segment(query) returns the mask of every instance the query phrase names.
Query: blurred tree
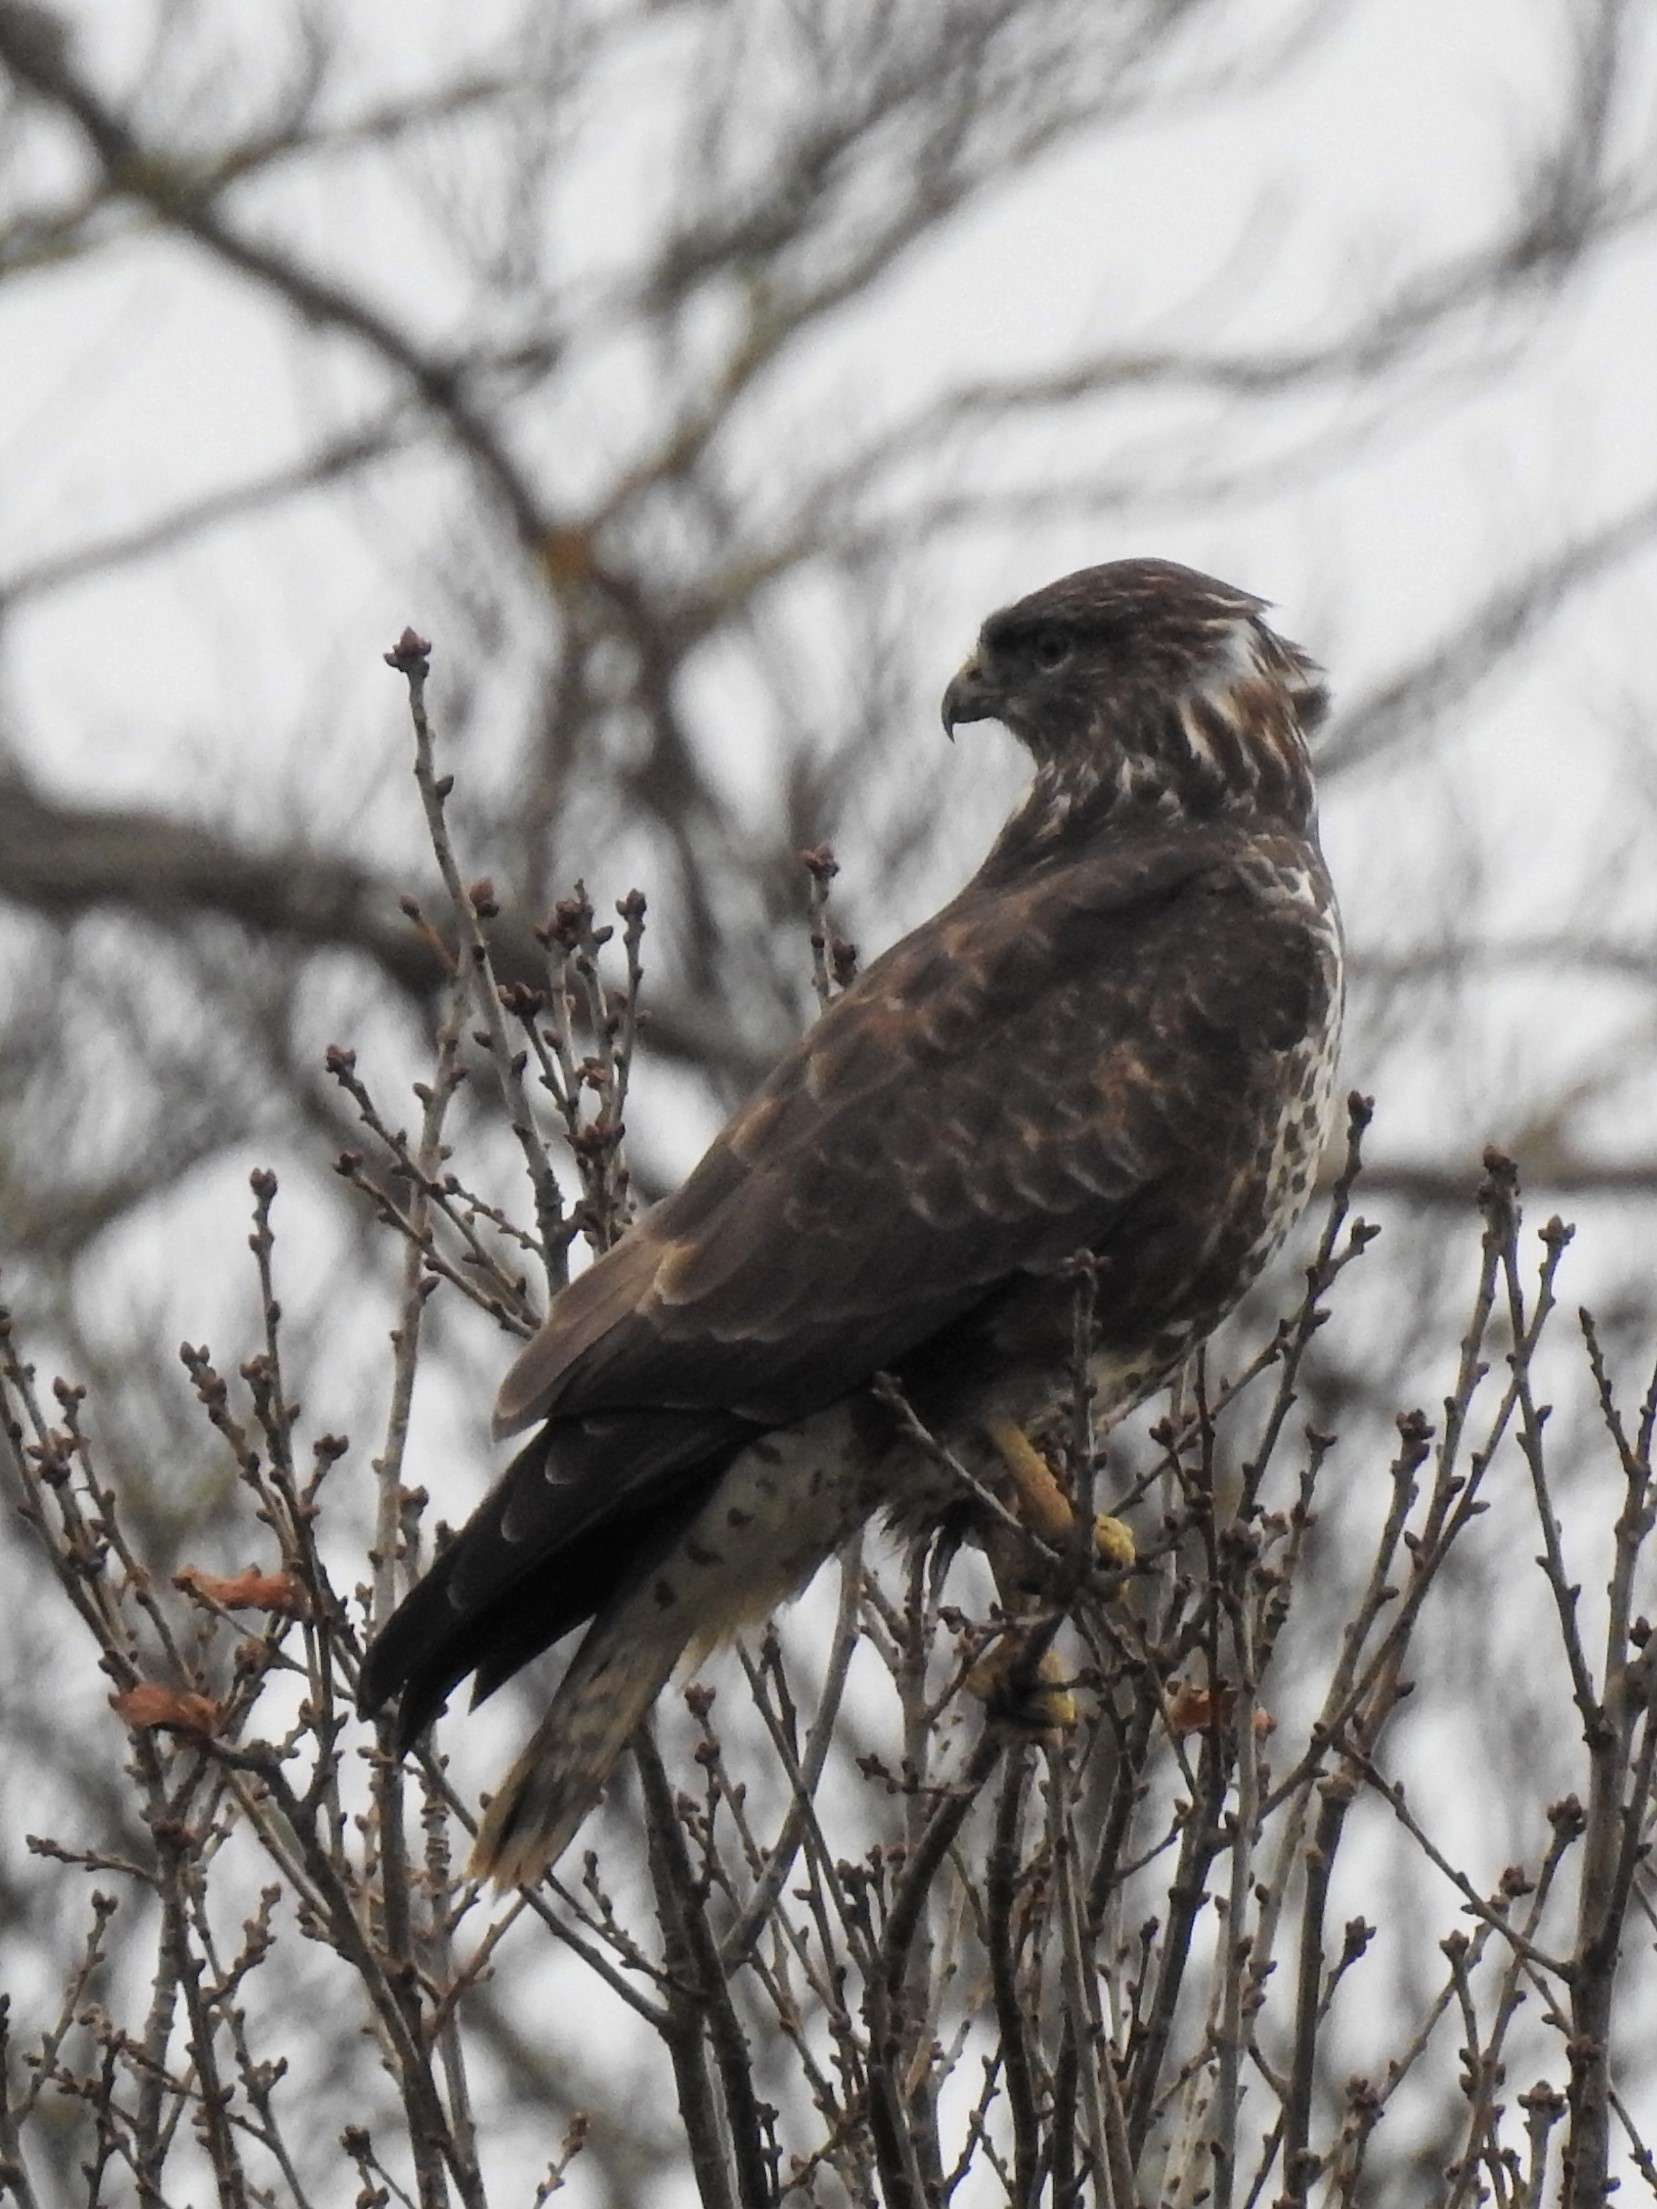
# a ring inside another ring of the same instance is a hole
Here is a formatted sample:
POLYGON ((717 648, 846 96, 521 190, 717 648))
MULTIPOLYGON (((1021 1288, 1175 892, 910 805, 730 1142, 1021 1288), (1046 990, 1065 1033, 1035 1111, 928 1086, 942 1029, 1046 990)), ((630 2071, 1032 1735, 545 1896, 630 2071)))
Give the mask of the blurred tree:
MULTIPOLYGON (((226 1200, 251 1158, 276 1162, 304 1227, 286 1283, 290 1357, 340 1425, 384 1411, 373 1329, 401 1310, 399 1263, 335 1197, 327 1162, 360 1140, 356 1106, 322 1070, 329 1040, 357 1043, 383 1098, 427 1066, 447 1005, 442 960, 398 905, 433 882, 375 655, 406 616, 435 638, 459 849, 499 886, 502 977, 539 971, 532 925, 582 875, 604 899, 640 883, 654 914, 631 1164, 643 1188, 665 1185, 805 1012, 800 848, 837 845, 847 932, 885 942, 971 865, 1007 792, 985 749, 935 779, 931 697, 983 607, 1084 557, 1161 550, 1313 602, 1287 622, 1335 662, 1338 714, 1321 764, 1329 843, 1352 926, 1354 1075, 1381 1097, 1366 1189, 1390 1228, 1363 1316, 1302 1383, 1318 1423, 1374 1439, 1397 1409, 1444 1394, 1445 1299, 1486 1133, 1520 1153, 1535 1191, 1600 1204, 1596 1292, 1612 1354, 1651 1338, 1650 1267, 1615 1234, 1620 1206, 1654 1195, 1650 677, 1638 652, 1594 657, 1657 535, 1657 453, 1620 437, 1622 386, 1644 387, 1629 302, 1655 296, 1654 26, 1634 0, 1565 0, 1438 25, 1328 0, 943 0, 909 9, 587 0, 370 15, 300 6, 250 23, 192 5, 82 12, 0 0, 0 355, 10 364, 0 585, 0 1253, 30 1341, 94 1389, 103 1447, 150 1566, 247 1560, 246 1490, 203 1449, 154 1346, 215 1316, 251 1330, 226 1200), (1417 501, 1421 533, 1329 552, 1329 487, 1357 513, 1417 501), (1518 467, 1553 416, 1604 412, 1616 462, 1580 470, 1570 435, 1518 467), (1389 165, 1365 169, 1368 98, 1402 115, 1389 165), (1423 544, 1467 515, 1467 538, 1437 567, 1423 544), (1424 487, 1447 449, 1463 456, 1439 508, 1424 487), (1535 648, 1571 638, 1555 676, 1535 648)), ((0 1720, 70 1828, 146 1850, 101 1717, 85 1739, 26 1691, 64 1661, 58 1611, 16 1605, 0 1720)), ((1542 1798, 1531 1691, 1507 1667, 1532 1630, 1468 1569, 1438 1677, 1508 1679, 1510 1706, 1461 1712, 1496 1773, 1475 1822, 1518 1859, 1532 1844, 1503 1825, 1542 1798)), ((427 1337, 457 1387, 423 1399, 422 1473, 477 1442, 499 1344, 440 1298, 427 1337)), ((579 2040, 537 2033, 505 1995, 477 2016, 520 2107, 590 2102, 579 2040)), ((0 1860, 11 1937, 54 1984, 70 1895, 12 1852, 0 1860)), ((670 2127, 643 2121, 590 2150, 625 2199, 676 2152, 670 2127)), ((505 1203, 516 1154, 484 1095, 455 1106, 482 1191, 505 1203)), ((1341 1617, 1340 1502, 1307 1547, 1341 1617)), ((1563 1490, 1588 1460, 1587 1404, 1556 1419, 1563 1490)))

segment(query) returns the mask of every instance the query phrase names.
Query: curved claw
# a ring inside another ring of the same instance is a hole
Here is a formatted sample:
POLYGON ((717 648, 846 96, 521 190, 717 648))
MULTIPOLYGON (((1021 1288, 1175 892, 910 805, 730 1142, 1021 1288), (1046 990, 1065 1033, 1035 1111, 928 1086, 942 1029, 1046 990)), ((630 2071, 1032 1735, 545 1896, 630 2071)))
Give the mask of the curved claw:
POLYGON ((1031 1677, 1019 1677, 1023 1646, 1018 1635, 1006 1635, 970 1670, 964 1685, 985 1704, 988 1718, 1043 1740, 1055 1740, 1076 1727, 1079 1709, 1068 1672, 1054 1649, 1044 1651, 1031 1677))
POLYGON ((1132 1530, 1124 1521, 1107 1513, 1098 1513, 1094 1522, 1094 1545, 1100 1561, 1113 1569, 1126 1570, 1136 1563, 1137 1552, 1132 1530))

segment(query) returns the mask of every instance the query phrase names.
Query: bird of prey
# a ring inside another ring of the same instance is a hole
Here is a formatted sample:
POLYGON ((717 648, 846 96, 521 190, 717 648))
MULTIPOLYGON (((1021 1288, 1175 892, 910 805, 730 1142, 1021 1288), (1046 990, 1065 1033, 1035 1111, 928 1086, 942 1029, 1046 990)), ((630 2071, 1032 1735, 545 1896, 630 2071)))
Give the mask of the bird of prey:
POLYGON ((1132 558, 1078 571, 993 614, 942 698, 944 726, 999 719, 1032 756, 1031 784, 975 875, 942 910, 868 967, 787 1053, 682 1184, 561 1292, 501 1387, 495 1431, 536 1433, 372 1643, 362 1675, 365 1708, 399 1698, 397 1738, 410 1744, 467 1674, 482 1698, 556 1640, 589 1625, 546 1715, 488 1810, 472 1867, 504 1884, 534 1878, 564 1850, 677 1663, 786 1600, 874 1512, 911 1534, 960 1514, 964 1489, 873 1382, 890 1374, 926 1431, 985 1487, 1015 1500, 1042 1471, 1041 1446, 1074 1399, 1075 1259, 1086 1253, 1094 1283, 1089 1376, 1105 1423, 1147 1397, 1239 1299, 1303 1209, 1331 1124, 1342 997, 1340 922, 1317 840, 1308 740, 1328 706, 1316 664, 1265 623, 1264 601, 1168 561, 1132 558))

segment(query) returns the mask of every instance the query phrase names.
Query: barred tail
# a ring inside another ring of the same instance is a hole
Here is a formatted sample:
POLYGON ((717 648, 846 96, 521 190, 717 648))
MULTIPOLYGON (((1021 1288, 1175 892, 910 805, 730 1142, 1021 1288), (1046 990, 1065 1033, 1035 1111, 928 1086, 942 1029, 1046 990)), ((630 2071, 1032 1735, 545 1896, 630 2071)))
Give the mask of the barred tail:
POLYGON ((636 1610, 624 1601, 596 1618, 546 1714, 490 1804, 471 1854, 468 1873, 504 1888, 531 1882, 556 1863, 601 1794, 612 1768, 670 1676, 685 1647, 686 1637, 643 1631, 636 1610))

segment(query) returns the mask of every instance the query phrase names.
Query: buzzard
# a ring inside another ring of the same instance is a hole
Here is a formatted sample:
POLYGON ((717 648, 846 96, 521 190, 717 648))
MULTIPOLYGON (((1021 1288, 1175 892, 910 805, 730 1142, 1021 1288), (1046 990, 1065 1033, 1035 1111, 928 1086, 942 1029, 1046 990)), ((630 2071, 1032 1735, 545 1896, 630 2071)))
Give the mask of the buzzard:
POLYGON ((871 965, 781 1060, 682 1185, 562 1292, 506 1377, 494 1415, 498 1435, 537 1430, 480 1507, 378 1634, 362 1670, 365 1708, 399 1698, 397 1738, 408 1745, 467 1674, 481 1699, 551 1644, 591 1622, 543 1721, 487 1811, 472 1868, 505 1884, 538 1876, 565 1848, 676 1664, 797 1592, 861 1521, 878 1511, 910 1533, 959 1516, 964 1492, 871 1383, 889 1373, 930 1433, 984 1485, 1014 1500, 1042 1486, 1041 1445, 1072 1393, 1075 1258, 1088 1253, 1095 1273, 1090 1374, 1105 1421, 1147 1397, 1236 1302, 1303 1209, 1330 1128, 1342 995, 1340 923, 1317 840, 1307 738, 1327 709, 1319 669, 1263 620, 1264 601, 1168 561, 1135 558, 1081 570, 992 615, 942 699, 944 727, 997 718, 1032 755, 1034 779, 976 874, 946 907, 871 965))

